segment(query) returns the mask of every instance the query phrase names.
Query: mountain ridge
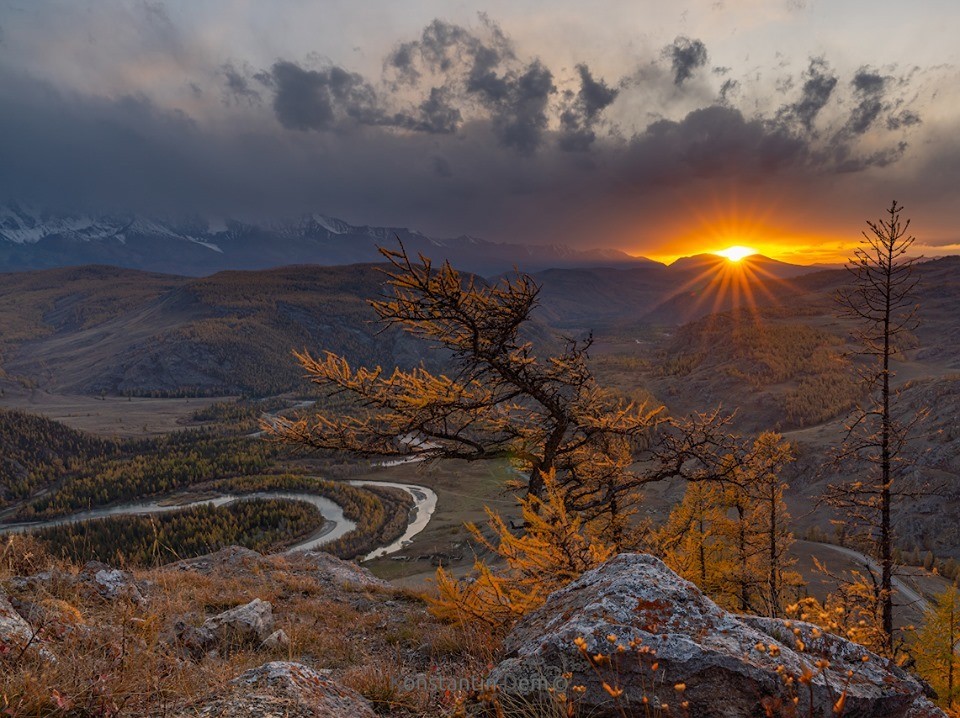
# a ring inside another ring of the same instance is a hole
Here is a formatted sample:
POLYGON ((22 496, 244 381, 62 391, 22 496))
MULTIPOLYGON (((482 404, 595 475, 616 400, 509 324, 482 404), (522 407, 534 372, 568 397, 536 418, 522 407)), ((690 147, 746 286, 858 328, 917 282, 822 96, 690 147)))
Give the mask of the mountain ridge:
POLYGON ((492 274, 518 268, 531 272, 556 267, 623 266, 663 266, 655 261, 610 248, 578 249, 565 244, 526 244, 491 241, 467 235, 440 239, 409 228, 357 225, 320 213, 262 221, 245 221, 229 218, 212 220, 199 217, 160 219, 126 213, 90 214, 52 211, 14 203, 0 205, 0 271, 17 271, 92 264, 104 264, 179 275, 206 276, 222 270, 264 269, 297 264, 342 265, 383 261, 377 247, 403 244, 411 254, 423 253, 437 261, 448 260, 460 269, 481 274, 492 274))

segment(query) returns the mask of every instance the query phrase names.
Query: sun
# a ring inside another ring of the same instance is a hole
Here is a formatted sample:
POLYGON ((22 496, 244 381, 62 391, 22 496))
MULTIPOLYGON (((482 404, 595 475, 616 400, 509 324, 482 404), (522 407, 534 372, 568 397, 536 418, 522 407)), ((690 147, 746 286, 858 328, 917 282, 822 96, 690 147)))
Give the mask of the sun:
POLYGON ((746 257, 757 254, 757 250, 749 247, 736 245, 714 252, 714 254, 724 257, 730 261, 734 262, 738 262, 746 257))

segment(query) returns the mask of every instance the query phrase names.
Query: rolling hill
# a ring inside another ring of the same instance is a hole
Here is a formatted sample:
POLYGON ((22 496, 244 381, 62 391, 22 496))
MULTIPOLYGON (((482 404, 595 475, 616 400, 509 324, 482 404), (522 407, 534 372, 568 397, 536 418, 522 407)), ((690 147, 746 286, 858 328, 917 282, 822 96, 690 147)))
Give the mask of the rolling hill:
POLYGON ((293 349, 331 349, 363 362, 408 365, 423 359, 422 349, 398 331, 381 332, 366 301, 380 292, 381 274, 371 265, 330 268, 295 267, 257 272, 226 272, 199 280, 99 266, 2 275, 0 279, 0 352, 9 382, 15 378, 59 393, 151 395, 177 396, 182 395, 271 394, 303 387, 300 370, 290 354, 293 349))

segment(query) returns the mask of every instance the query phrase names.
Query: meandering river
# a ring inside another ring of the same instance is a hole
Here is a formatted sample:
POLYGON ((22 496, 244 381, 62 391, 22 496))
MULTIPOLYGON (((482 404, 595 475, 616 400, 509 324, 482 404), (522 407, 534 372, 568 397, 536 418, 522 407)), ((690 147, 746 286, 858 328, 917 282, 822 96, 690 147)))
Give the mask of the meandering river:
MULTIPOLYGON (((342 508, 332 500, 320 495, 304 492, 263 491, 240 494, 226 494, 183 503, 171 503, 171 497, 161 497, 151 501, 144 501, 117 505, 78 512, 53 519, 26 523, 0 523, 0 533, 23 532, 67 524, 128 515, 146 515, 177 511, 200 505, 222 506, 239 501, 255 499, 282 499, 306 502, 316 507, 324 517, 324 525, 317 531, 287 549, 288 552, 316 549, 343 536, 356 528, 356 524, 344 516, 342 508)), ((411 484, 363 480, 348 482, 352 486, 379 487, 399 489, 407 492, 413 497, 414 503, 407 528, 401 537, 387 545, 378 547, 364 557, 364 561, 399 551, 427 526, 436 508, 437 494, 427 487, 411 484)))

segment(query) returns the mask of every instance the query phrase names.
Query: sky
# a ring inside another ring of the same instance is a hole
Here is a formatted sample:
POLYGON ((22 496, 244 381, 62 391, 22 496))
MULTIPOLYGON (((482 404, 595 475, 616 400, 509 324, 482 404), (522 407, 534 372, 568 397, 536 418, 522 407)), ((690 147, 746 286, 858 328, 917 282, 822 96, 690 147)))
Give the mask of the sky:
POLYGON ((294 0, 0 0, 0 198, 60 209, 259 219, 319 212, 357 224, 411 227, 442 238, 467 234, 493 240, 612 248, 661 259, 742 244, 789 262, 835 262, 848 254, 868 219, 877 219, 894 198, 905 206, 921 251, 928 256, 960 252, 960 42, 960 5, 952 0, 722 0, 626 1, 294 0))

